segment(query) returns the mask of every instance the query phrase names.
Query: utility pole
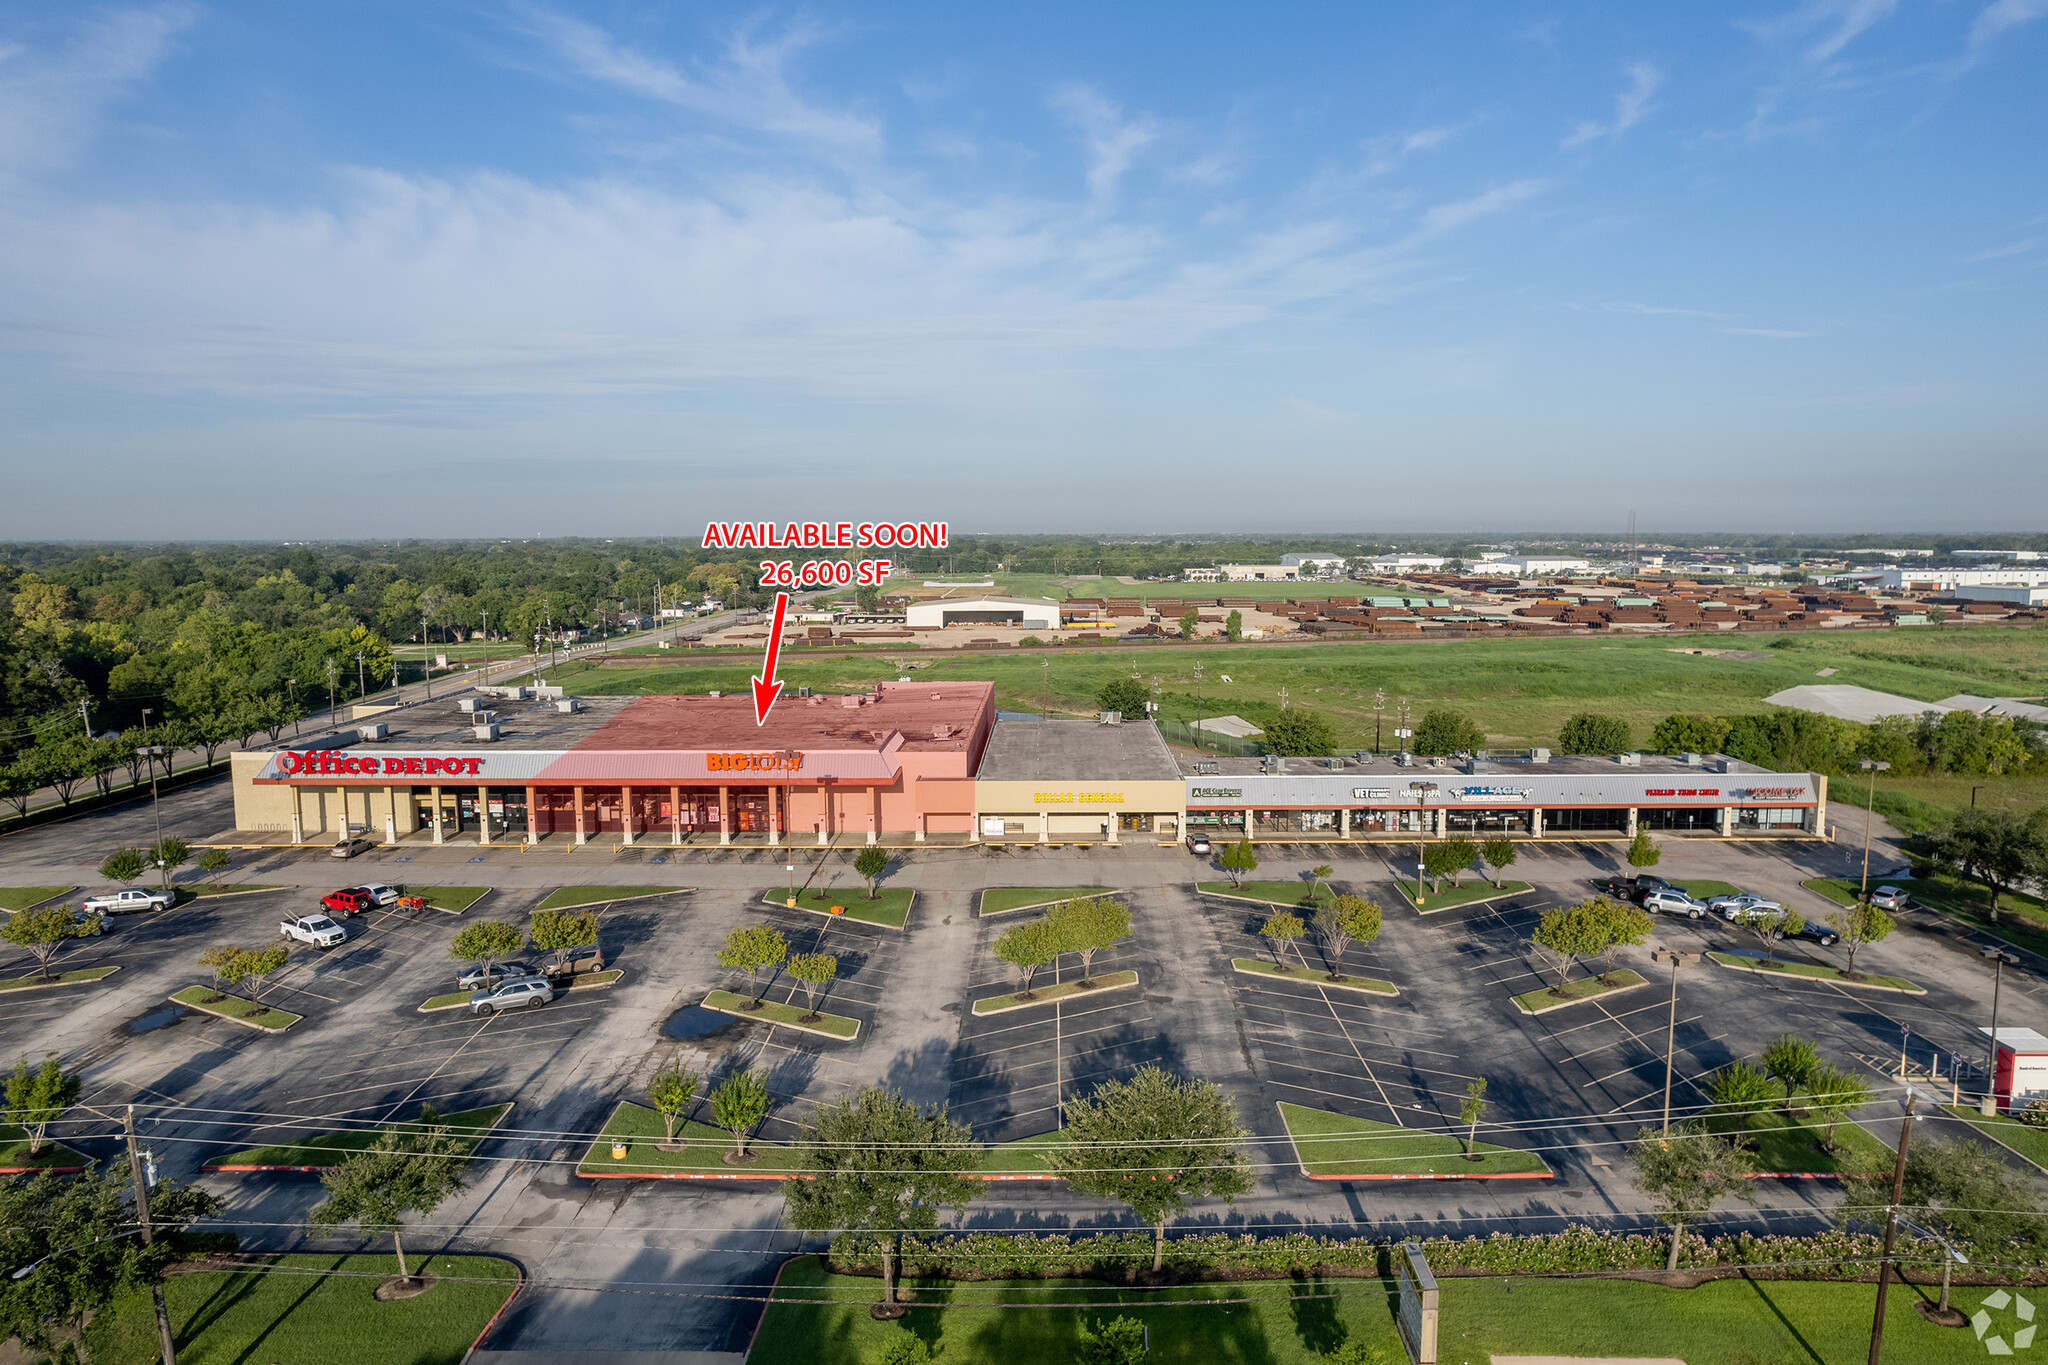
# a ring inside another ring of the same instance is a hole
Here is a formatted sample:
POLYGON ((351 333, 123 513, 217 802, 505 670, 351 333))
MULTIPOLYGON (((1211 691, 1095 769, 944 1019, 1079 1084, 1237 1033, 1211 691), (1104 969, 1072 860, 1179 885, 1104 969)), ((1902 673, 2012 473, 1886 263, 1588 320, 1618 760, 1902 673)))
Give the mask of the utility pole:
POLYGON ((1201 684, 1203 675, 1201 664, 1195 664, 1193 671, 1197 694, 1197 720, 1194 730, 1198 750, 1204 749, 1203 740, 1202 722, 1203 716, 1201 684))
POLYGON ((1859 761, 1858 766, 1869 774, 1866 807, 1866 822, 1863 846, 1861 882, 1859 890, 1859 902, 1868 900, 1869 858, 1875 776, 1877 772, 1888 770, 1891 765, 1887 762, 1865 759, 1859 761))
POLYGON ((1429 793, 1438 789, 1438 783, 1431 781, 1411 781, 1408 786, 1418 799, 1418 845, 1417 884, 1415 903, 1419 910, 1424 904, 1423 870, 1424 846, 1427 828, 1426 815, 1426 805, 1429 793))
POLYGON ((489 683, 490 653, 490 646, 488 626, 488 610, 483 610, 481 614, 482 618, 484 654, 484 668, 483 679, 484 683, 489 683))
POLYGON ((1913 1115, 1914 1091, 1908 1086, 1904 1103, 1905 1109, 1896 1156, 1888 1208, 1868 1360, 1869 1365, 1880 1365, 1885 1314, 1888 1296, 1890 1267, 1895 1247, 1900 1202, 1902 1198, 1913 1115))
POLYGON ((79 710, 84 728, 85 737, 88 742, 93 738, 89 716, 89 700, 82 697, 79 702, 79 710))
POLYGON ((1382 727, 1383 714, 1387 699, 1383 689, 1376 689, 1372 706, 1375 714, 1375 734, 1374 755, 1376 759, 1381 754, 1382 727))
MULTIPOLYGON (((142 1242, 147 1247, 153 1240, 148 1198, 148 1185, 142 1155, 138 1148, 134 1122, 133 1105, 128 1105, 124 1112, 123 1125, 134 1188, 137 1219, 140 1225, 142 1242)), ((175 1345, 162 1286, 159 1280, 151 1285, 152 1300, 159 1334, 163 1365, 176 1365, 175 1345)))
POLYGON ((1994 994, 1986 1065, 1985 1093, 1979 1109, 1982 1114, 1988 1116, 1996 1114, 1996 1055, 1998 1044, 1998 1021, 2003 965, 2019 965, 2019 958, 2001 946, 1989 945, 1980 948, 1980 956, 1994 961, 1994 994))
POLYGON ((1049 659, 1041 659, 1042 671, 1042 720, 1049 720, 1049 659))
POLYGON ((365 653, 359 650, 355 656, 358 665, 359 679, 359 698, 367 697, 364 663, 365 665, 365 653))

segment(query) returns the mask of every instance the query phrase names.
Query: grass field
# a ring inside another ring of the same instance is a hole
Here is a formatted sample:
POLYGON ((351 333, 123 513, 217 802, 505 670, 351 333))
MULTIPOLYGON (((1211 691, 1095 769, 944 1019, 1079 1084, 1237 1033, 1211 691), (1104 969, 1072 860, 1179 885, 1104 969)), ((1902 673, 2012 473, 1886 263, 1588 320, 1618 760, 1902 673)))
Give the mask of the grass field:
POLYGON ((27 909, 77 888, 65 886, 40 886, 36 887, 0 887, 0 910, 15 912, 27 909))
POLYGON ((2003 1114, 1984 1116, 1973 1106, 1945 1106, 1944 1111, 1967 1123, 1985 1137, 2010 1149, 2038 1168, 2048 1172, 2048 1129, 2036 1128, 2003 1114))
POLYGON ((808 1017, 809 1012, 802 1006, 764 1000, 756 1007, 750 997, 721 990, 712 990, 701 1003, 705 1008, 751 1020, 769 1022, 845 1040, 857 1037, 861 1026, 858 1020, 821 1011, 815 1020, 808 1017))
POLYGON ((1512 997, 1517 1007, 1527 1013, 1536 1013, 1547 1009, 1598 997, 1644 984, 1645 978, 1630 969, 1621 969, 1611 973, 1609 981, 1604 982, 1597 976, 1586 976, 1570 980, 1559 992, 1554 988, 1541 988, 1512 997))
MULTIPOLYGON (((1206 894, 1232 897, 1313 912, 1316 902, 1310 899, 1311 883, 1304 881, 1267 881, 1247 880, 1240 884, 1224 881, 1197 882, 1197 890, 1206 894)), ((1328 896, 1333 894, 1325 884, 1322 894, 1328 896)))
MULTIPOLYGON (((834 906, 842 908, 845 919, 897 929, 905 928, 915 892, 909 889, 884 888, 870 901, 864 886, 830 891, 820 890, 800 891, 796 896, 798 910, 830 915, 834 906)), ((786 887, 764 891, 762 899, 768 904, 786 908, 791 895, 786 887)))
POLYGON ((1681 880, 1673 882, 1695 899, 1706 900, 1716 896, 1726 896, 1739 894, 1742 889, 1726 881, 1708 879, 1681 880))
MULTIPOLYGON (((668 1153, 658 1149, 666 1129, 660 1114, 652 1108, 624 1101, 618 1105, 576 1169, 579 1174, 662 1176, 689 1174, 785 1174, 803 1169, 801 1154, 781 1144, 749 1140, 748 1150, 758 1158, 742 1165, 728 1165, 722 1157, 735 1146, 730 1132, 693 1119, 678 1120, 676 1131, 683 1150, 668 1153), (614 1139, 627 1140, 628 1157, 615 1162, 611 1153, 614 1139)), ((1046 1148, 1063 1140, 1061 1133, 1053 1131, 988 1148, 982 1169, 993 1176, 1049 1173, 1043 1154, 1046 1148)))
POLYGON ((1320 967, 1312 966, 1305 971, 1296 963, 1287 971, 1280 971, 1273 962, 1255 958, 1232 958, 1232 966, 1236 971, 1338 990, 1345 990, 1387 996, 1399 995, 1398 989, 1391 983, 1380 979, 1348 974, 1342 981, 1332 981, 1320 967))
MULTIPOLYGON (((1369 640, 1321 645, 1126 645, 989 655, 898 650, 891 655, 785 659, 787 681, 831 691, 865 688, 896 675, 890 660, 908 658, 920 678, 991 680, 1001 708, 1037 710, 1042 696, 1041 662, 1049 658, 1052 705, 1071 714, 1092 714, 1100 686, 1133 670, 1161 681, 1162 717, 1191 722, 1197 709, 1192 666, 1203 664, 1202 708, 1208 716, 1232 711, 1258 724, 1278 710, 1274 692, 1284 685, 1294 702, 1329 715, 1341 749, 1372 745, 1374 691, 1409 698, 1416 713, 1441 705, 1464 710, 1483 726, 1492 745, 1555 745, 1559 726, 1574 712, 1594 709, 1627 719, 1642 743, 1657 720, 1675 711, 1741 714, 1767 710, 1762 698, 1787 687, 1820 681, 1821 669, 1837 669, 1827 683, 1856 684, 1930 702, 1961 692, 1992 696, 2038 695, 2048 690, 2048 630, 1953 626, 1894 632, 1809 632, 1779 635, 1416 641, 1369 640), (1762 662, 1692 654, 1689 649, 1733 646, 1769 655, 1762 662)), ((582 694, 699 693, 715 688, 744 693, 756 660, 736 657, 731 664, 618 670, 571 664, 556 679, 582 694)), ((1957 804, 1944 779, 1901 779, 1883 787, 1909 794, 1957 804)), ((2026 779, 2048 790, 2048 779, 2026 779)))
MULTIPOLYGON (((1888 1169, 1893 1150, 1850 1121, 1843 1121, 1834 1128, 1835 1151, 1824 1150, 1820 1144, 1822 1128, 1777 1108, 1766 1112, 1747 1116, 1747 1140, 1752 1143, 1758 1171, 1773 1174, 1838 1174, 1857 1169, 1873 1169, 1882 1164, 1888 1169)), ((1739 1125, 1732 1116, 1710 1116, 1707 1123, 1714 1132, 1726 1134, 1735 1132, 1739 1125)))
POLYGON ((537 906, 535 910, 553 910, 574 908, 597 903, 626 900, 674 893, 681 888, 671 886, 569 886, 555 889, 537 906))
POLYGON ((998 915, 1029 908, 1047 908, 1052 904, 1071 899, 1093 896, 1115 896, 1118 889, 1105 887, 1037 887, 1033 888, 993 888, 982 891, 977 912, 982 916, 998 915))
POLYGON ((55 972, 52 979, 47 980, 38 974, 17 978, 0 980, 0 993, 39 988, 53 988, 59 984, 86 983, 102 980, 118 971, 117 965, 55 972))
POLYGON ((490 892, 490 887, 408 886, 401 888, 403 894, 424 899, 432 907, 441 911, 460 914, 490 892))
POLYGON ((1417 1130, 1282 1102, 1277 1106, 1298 1155, 1310 1176, 1354 1176, 1364 1178, 1425 1174, 1456 1175, 1548 1174, 1548 1167, 1533 1154, 1482 1142, 1474 1144, 1480 1160, 1467 1160, 1459 1137, 1441 1130, 1417 1130))
MULTIPOLYGON (((397 1273, 396 1258, 386 1255, 292 1255, 243 1269, 172 1276, 164 1283, 179 1365, 266 1365, 270 1362, 346 1361, 351 1365, 458 1365, 479 1333, 511 1294, 518 1274, 510 1263, 491 1257, 409 1254, 409 1266, 415 1273, 442 1277, 427 1292, 409 1299, 380 1304, 372 1295, 380 1281, 397 1273)), ((98 1365, 148 1365, 159 1358, 156 1324, 146 1292, 119 1297, 110 1310, 97 1314, 86 1334, 91 1359, 98 1365)))
POLYGON ((24 1129, 17 1125, 0 1125, 0 1170, 38 1170, 48 1168, 74 1168, 91 1166, 91 1160, 80 1153, 49 1138, 34 1158, 29 1157, 27 1135, 24 1129))
POLYGON ((191 883, 173 887, 178 905, 194 900, 215 897, 248 895, 290 889, 281 885, 232 883, 191 883))
POLYGON ((230 995, 215 1001, 213 988, 206 986, 191 986, 180 990, 169 997, 173 1002, 269 1032, 282 1032, 301 1021, 303 1016, 230 995))
POLYGON ((1530 884, 1517 881, 1504 881, 1498 889, 1490 882, 1483 879, 1452 889, 1445 883, 1443 890, 1431 890, 1419 883, 1417 888, 1409 888, 1405 882, 1396 882, 1401 894, 1413 905, 1420 893, 1423 903, 1414 907, 1427 914, 1524 893, 1531 889, 1530 884))
MULTIPOLYGON (((420 1131, 419 1124, 411 1122, 380 1127, 322 1134, 283 1144, 225 1152, 208 1161, 208 1166, 333 1166, 352 1152, 367 1150, 383 1130, 420 1131)), ((511 1110, 512 1104, 506 1103, 442 1116, 442 1120, 462 1142, 462 1150, 466 1153, 511 1110)))
MULTIPOLYGON (((1122 1313, 1138 1317, 1151 1331, 1147 1365, 1312 1365, 1347 1340, 1380 1347, 1390 1361, 1407 1359, 1393 1325, 1394 1298, 1390 1282, 1308 1277, 1271 1282, 1203 1285, 1164 1290, 1119 1290, 1084 1280, 957 1284, 913 1281, 919 1302, 902 1324, 931 1345, 947 1365, 1067 1365, 1077 1358, 1081 1327, 1122 1313)), ((1627 1280, 1506 1280, 1454 1277, 1440 1280, 1442 1361, 1478 1365, 1497 1353, 1679 1358, 1691 1365, 1758 1365, 1783 1362, 1847 1365, 1867 1355, 1873 1290, 1869 1285, 1732 1279, 1683 1290, 1627 1280)), ((829 1275, 814 1258, 790 1263, 776 1290, 780 1299, 843 1301, 774 1303, 765 1316, 748 1365, 865 1365, 898 1327, 870 1320, 866 1308, 881 1295, 878 1279, 829 1275)), ((1886 1358, 1924 1365, 1952 1365, 1985 1359, 1985 1349, 1972 1332, 1935 1327, 1913 1310, 1914 1291, 1894 1289, 1886 1316, 1886 1358)), ((1989 1292, 1975 1289, 1957 1297, 1972 1312, 1989 1292)))
POLYGON ((1923 988, 1905 978, 1875 973, 1859 972, 1856 980, 1849 979, 1842 970, 1829 965, 1794 961, 1778 958, 1767 967, 1763 959, 1728 953, 1710 952, 1706 955, 1721 966, 1767 976, 1792 976, 1827 981, 1853 988, 1858 985, 1877 986, 1912 994, 1924 994, 1923 988))

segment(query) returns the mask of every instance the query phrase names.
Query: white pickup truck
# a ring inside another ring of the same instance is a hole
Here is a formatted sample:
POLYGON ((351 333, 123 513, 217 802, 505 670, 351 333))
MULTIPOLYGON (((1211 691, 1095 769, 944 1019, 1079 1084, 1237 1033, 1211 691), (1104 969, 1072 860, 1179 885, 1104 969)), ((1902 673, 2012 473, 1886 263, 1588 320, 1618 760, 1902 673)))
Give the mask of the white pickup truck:
POLYGON ((281 937, 310 944, 321 949, 331 948, 346 941, 346 930, 325 914, 313 913, 288 918, 280 922, 281 937))
POLYGON ((114 915, 170 908, 176 899, 170 891, 129 888, 116 892, 90 897, 81 902, 80 908, 86 911, 114 915))

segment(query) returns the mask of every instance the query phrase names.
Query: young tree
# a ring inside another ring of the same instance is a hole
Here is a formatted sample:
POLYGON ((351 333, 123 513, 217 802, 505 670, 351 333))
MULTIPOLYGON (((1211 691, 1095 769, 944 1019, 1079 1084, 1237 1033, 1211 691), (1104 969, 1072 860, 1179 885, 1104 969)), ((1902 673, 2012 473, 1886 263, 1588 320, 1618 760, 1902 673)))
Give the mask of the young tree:
POLYGON ((1281 755, 1304 756, 1324 755, 1332 752, 1335 746, 1335 731, 1327 717, 1318 712, 1302 707, 1292 707, 1277 714, 1265 723, 1262 742, 1269 752, 1281 755))
POLYGON ((174 837, 167 837, 154 844, 148 854, 148 862, 159 870, 163 889, 169 890, 173 874, 187 862, 190 856, 190 847, 184 840, 174 837))
POLYGON ((1125 677, 1113 677, 1098 690, 1096 697, 1099 709, 1105 712, 1117 712, 1128 718, 1143 718, 1147 716, 1146 705, 1150 698, 1149 689, 1135 678, 1125 677))
POLYGON ((1462 836, 1453 836, 1442 841, 1433 847, 1441 850, 1446 874, 1450 877, 1452 889, 1456 889, 1462 874, 1480 860, 1480 848, 1471 840, 1462 836))
POLYGON ((1824 1063, 1812 1072, 1806 1081, 1805 1108, 1812 1117, 1824 1125, 1820 1143, 1824 1149, 1834 1150, 1835 1127, 1849 1114, 1875 1099, 1875 1091, 1859 1074, 1824 1063))
POLYGON ((1075 898, 1056 905, 1047 917, 1053 928, 1062 951, 1078 953, 1082 959, 1082 976, 1075 984, 1084 989, 1093 985, 1089 978, 1095 953, 1110 948, 1130 935, 1131 919, 1128 909, 1112 896, 1075 898))
POLYGON ((1183 613, 1179 619, 1181 638, 1185 641, 1194 641, 1197 637, 1199 626, 1199 613, 1192 608, 1183 613))
POLYGON ((1106 1322, 1097 1319, 1092 1328, 1085 1326, 1081 1328, 1077 1365, 1144 1365, 1147 1355, 1145 1325, 1138 1319, 1124 1314, 1106 1322))
POLYGON ((1490 1106, 1485 1097, 1489 1081, 1482 1075, 1469 1080, 1460 1108, 1459 1119, 1469 1127, 1465 1143, 1465 1153, 1468 1158, 1476 1158, 1476 1128, 1490 1106))
POLYGON ((1292 946, 1305 971, 1305 961, 1301 961, 1298 941, 1307 930, 1302 918, 1288 911, 1278 910, 1268 916, 1258 932, 1268 941, 1275 955, 1276 969, 1281 972, 1290 971, 1284 962, 1283 949, 1292 946))
POLYGON ((554 965, 558 967, 565 961, 568 953, 575 949, 596 945, 599 934, 599 919, 594 909, 538 911, 531 916, 528 929, 528 938, 535 949, 553 954, 554 965))
POLYGON ((1632 730, 1626 721, 1614 716, 1596 713, 1578 713, 1568 718, 1560 730, 1559 747, 1561 752, 1571 755, 1600 754, 1619 754, 1629 751, 1632 746, 1632 730))
POLYGON ((806 992, 808 1013, 802 1017, 802 1022, 815 1022, 820 1018, 816 1009, 817 993, 836 977, 838 966, 837 956, 823 953, 809 953, 794 955, 789 961, 787 968, 789 975, 800 983, 806 992))
POLYGON ((753 1007, 759 1007, 762 999, 760 992, 755 990, 758 973, 764 969, 772 969, 783 963, 788 955, 788 942, 779 930, 767 925, 741 926, 728 932, 724 948, 717 955, 717 964, 728 969, 744 970, 748 975, 753 1007))
POLYGON ((1649 914, 1637 906, 1596 895, 1577 908, 1588 918, 1588 939, 1596 942, 1603 961, 1600 977, 1606 983, 1612 975, 1615 955, 1621 948, 1637 946, 1647 942, 1654 930, 1654 923, 1649 914))
POLYGON ((890 861, 889 852, 878 846, 870 846, 862 849, 856 856, 854 865, 857 873, 868 883, 867 899, 878 899, 877 881, 887 869, 890 861))
POLYGON ((1654 867, 1661 861, 1661 851, 1654 843, 1646 830, 1638 829, 1630 843, 1625 856, 1628 864, 1639 873, 1654 867))
POLYGON ((1571 964, 1576 958, 1598 952, 1603 945, 1598 929, 1581 905, 1568 908, 1556 907, 1544 912, 1530 938, 1531 943, 1559 972, 1558 984, 1550 990, 1553 996, 1564 997, 1571 964))
POLYGON ((1320 902, 1325 881, 1333 875, 1334 869, 1331 865, 1323 864, 1311 868, 1312 885, 1309 894, 1309 899, 1313 902, 1320 902))
POLYGON ((1766 951, 1766 967, 1774 965, 1774 950, 1778 942, 1802 931, 1805 926, 1804 916, 1788 906, 1779 909, 1756 916, 1747 921, 1748 927, 1758 935, 1766 951))
POLYGON ((737 1162, 747 1161, 746 1134, 767 1115, 771 1099, 764 1075, 750 1071, 737 1071, 728 1076, 710 1095, 712 1114, 715 1123, 734 1135, 736 1145, 730 1160, 737 1162))
POLYGON ((1770 1079, 1763 1070, 1745 1061, 1735 1061, 1713 1073, 1706 1088, 1717 1112, 1735 1118, 1737 1125, 1736 1142, 1748 1142, 1750 1117, 1769 1109, 1775 1098, 1770 1079))
POLYGON ((1243 620, 1241 611, 1232 608, 1227 614, 1224 625, 1224 633, 1227 640, 1235 642, 1242 638, 1243 620))
POLYGON ((252 999, 260 1002, 262 992, 270 983, 269 978, 285 966, 288 960, 288 952, 284 944, 276 944, 267 949, 245 951, 237 968, 238 978, 250 992, 252 999))
POLYGON ((198 959, 199 964, 212 970, 215 982, 214 994, 207 1003, 216 1002, 224 998, 229 990, 241 981, 247 955, 238 945, 217 945, 201 952, 198 959))
POLYGON ((979 1167, 983 1152, 966 1125, 951 1120, 944 1104, 924 1108, 894 1092, 872 1086, 817 1107, 803 1125, 798 1144, 809 1169, 784 1181, 785 1221, 795 1229, 816 1232, 843 1231, 877 1246, 883 1270, 884 1295, 874 1314, 879 1317, 901 1317, 894 1278, 904 1233, 932 1230, 940 1207, 964 1210, 985 1188, 984 1182, 967 1177, 979 1167))
POLYGON ((349 1222, 358 1223, 366 1234, 389 1233, 393 1238, 401 1283, 412 1283, 402 1243, 402 1217, 407 1213, 427 1215, 463 1186, 466 1173, 464 1146, 430 1109, 423 1113, 419 1127, 408 1131, 393 1129, 381 1133, 369 1149, 354 1153, 320 1179, 329 1197, 313 1210, 309 1222, 316 1228, 329 1228, 349 1222))
POLYGON ((1104 1080, 1089 1097, 1068 1102, 1065 1145, 1047 1149, 1046 1162, 1080 1193, 1122 1201, 1155 1233, 1154 1271, 1163 1266, 1164 1228, 1194 1198, 1219 1197, 1229 1203, 1255 1186, 1250 1165, 1239 1144, 1247 1135, 1228 1096, 1213 1082, 1179 1078, 1152 1066, 1141 1067, 1129 1080, 1104 1080))
POLYGON ((1518 848, 1515 841, 1504 835, 1495 835, 1486 839, 1481 846, 1481 857, 1492 870, 1492 881, 1496 890, 1502 887, 1501 873, 1514 864, 1518 856, 1518 848))
POLYGON ((219 874, 231 864, 230 855, 224 850, 217 848, 208 848, 202 852, 196 865, 201 872, 207 875, 216 894, 221 890, 222 880, 219 874))
POLYGON ((1447 876, 1452 877, 1454 888, 1456 875, 1472 862, 1472 845, 1466 840, 1452 839, 1426 845, 1423 851, 1421 869, 1429 876, 1431 894, 1435 893, 1441 879, 1447 876))
POLYGON ((1990 894, 1988 913, 1993 925, 1999 922, 2001 896, 2023 879, 2048 872, 2048 807, 2039 808, 2026 818, 1998 806, 1958 810, 1946 830, 1935 838, 1932 850, 1934 861, 1942 867, 1982 880, 1990 894))
POLYGON ((102 877, 119 885, 126 886, 140 877, 146 868, 142 851, 131 848, 120 848, 110 853, 97 870, 102 877))
MULTIPOLYGON (((2034 1263, 2048 1242, 2033 1179, 2007 1165, 2002 1156, 1972 1140, 1922 1137, 1909 1148, 1900 1203, 1912 1210, 1912 1218, 1955 1246, 1976 1249, 1986 1259, 2034 1263)), ((1891 1167, 1849 1176, 1842 1221, 1881 1225, 1890 1199, 1891 1167)), ((1950 1258, 1945 1256, 1940 1310, 1949 1309, 1950 1258)))
POLYGON ((1048 919, 1042 917, 1010 926, 995 941, 993 952, 998 959, 1017 969, 1020 977, 1020 988, 1012 997, 1020 1001, 1037 998, 1031 990, 1031 980, 1037 969, 1054 962, 1062 951, 1059 935, 1048 919))
POLYGON ((1413 740, 1414 753, 1425 755, 1446 755, 1483 748, 1485 737, 1483 729, 1461 712, 1449 709, 1437 709, 1426 713, 1416 725, 1413 740))
POLYGON ((82 1091, 82 1081, 78 1074, 65 1075, 55 1052, 48 1052, 39 1067, 31 1069, 24 1053, 6 1082, 5 1091, 8 1121, 25 1131, 31 1157, 39 1155, 46 1143, 47 1127, 78 1101, 82 1091))
POLYGON ((72 907, 60 903, 16 912, 0 926, 0 940, 26 950, 37 959, 40 978, 47 980, 52 976, 51 965, 59 949, 71 939, 89 936, 98 925, 100 917, 96 915, 82 921, 77 918, 72 907))
POLYGON ((485 968, 485 989, 491 988, 495 966, 520 951, 524 943, 524 936, 518 927, 508 923, 484 920, 467 925, 451 941, 449 952, 455 959, 477 963, 485 968))
POLYGON ((678 1056, 656 1071, 648 1084, 646 1093, 649 1105, 661 1114, 665 1124, 664 1149, 675 1146, 675 1127, 678 1120, 689 1107, 695 1095, 700 1078, 695 1072, 684 1069, 678 1056))
POLYGON ((1345 894, 1319 906, 1313 922, 1316 933, 1323 943, 1330 967, 1329 978, 1334 981, 1343 981, 1343 953, 1351 942, 1369 943, 1377 939, 1381 930, 1382 910, 1378 904, 1355 895, 1345 894))
POLYGON ((1667 1137, 1650 1128, 1641 1129, 1631 1152, 1636 1168, 1635 1186, 1653 1199, 1657 1214, 1672 1227, 1667 1270, 1677 1270, 1684 1227, 1703 1218, 1721 1198, 1733 1197, 1754 1203, 1756 1183, 1748 1177, 1755 1167, 1747 1152, 1709 1132, 1703 1120, 1693 1119, 1673 1125, 1667 1137))
POLYGON ((1811 1040, 1789 1032, 1778 1035, 1765 1047, 1761 1058, 1764 1071, 1784 1087, 1786 1102, 1788 1106, 1795 1091, 1807 1085, 1820 1069, 1821 1061, 1816 1046, 1811 1040))
POLYGON ((1893 918, 1883 910, 1865 901, 1828 914, 1827 921, 1847 950, 1848 964, 1844 974, 1852 979, 1856 978, 1855 961, 1857 953, 1866 944, 1879 942, 1889 936, 1895 926, 1893 918))
POLYGON ((1242 838, 1224 852, 1220 859, 1220 864, 1232 878, 1233 886, 1241 886, 1243 876, 1255 871, 1259 864, 1259 860, 1248 838, 1242 838))

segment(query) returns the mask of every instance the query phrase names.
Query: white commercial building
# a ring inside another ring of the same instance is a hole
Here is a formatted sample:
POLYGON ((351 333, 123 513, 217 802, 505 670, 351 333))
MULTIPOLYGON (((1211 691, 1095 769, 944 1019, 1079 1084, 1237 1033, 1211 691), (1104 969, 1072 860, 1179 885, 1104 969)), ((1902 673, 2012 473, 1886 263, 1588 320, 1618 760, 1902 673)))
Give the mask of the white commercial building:
POLYGON ((1056 629, 1060 623, 1059 603, 1048 599, 1017 599, 997 597, 980 597, 957 599, 934 599, 910 603, 906 610, 906 624, 911 628, 941 628, 952 625, 999 625, 1035 629, 1056 629))
POLYGON ((1959 588, 2005 585, 2028 587, 2048 585, 2048 566, 2027 568, 2007 567, 1989 569, 1913 568, 1889 568, 1843 575, 1845 579, 1869 583, 1875 587, 1894 592, 1947 593, 1959 588))
POLYGON ((1480 575, 1501 575, 1528 578, 1584 572, 1591 568, 1590 561, 1580 558, 1553 556, 1489 555, 1479 562, 1467 565, 1467 572, 1480 575))
POLYGON ((1317 552, 1313 553, 1289 553, 1281 556, 1281 565, 1290 566, 1314 573, 1326 573, 1342 570, 1349 560, 1346 555, 1317 552))
POLYGON ((1283 564, 1269 565, 1225 564, 1220 566, 1220 573, 1225 581, 1297 581, 1301 575, 1297 565, 1283 564))
POLYGON ((1369 567, 1372 572, 1380 574, 1396 574, 1415 571, 1428 571, 1441 569, 1449 562, 1445 557, 1413 555, 1374 556, 1369 562, 1369 567))

